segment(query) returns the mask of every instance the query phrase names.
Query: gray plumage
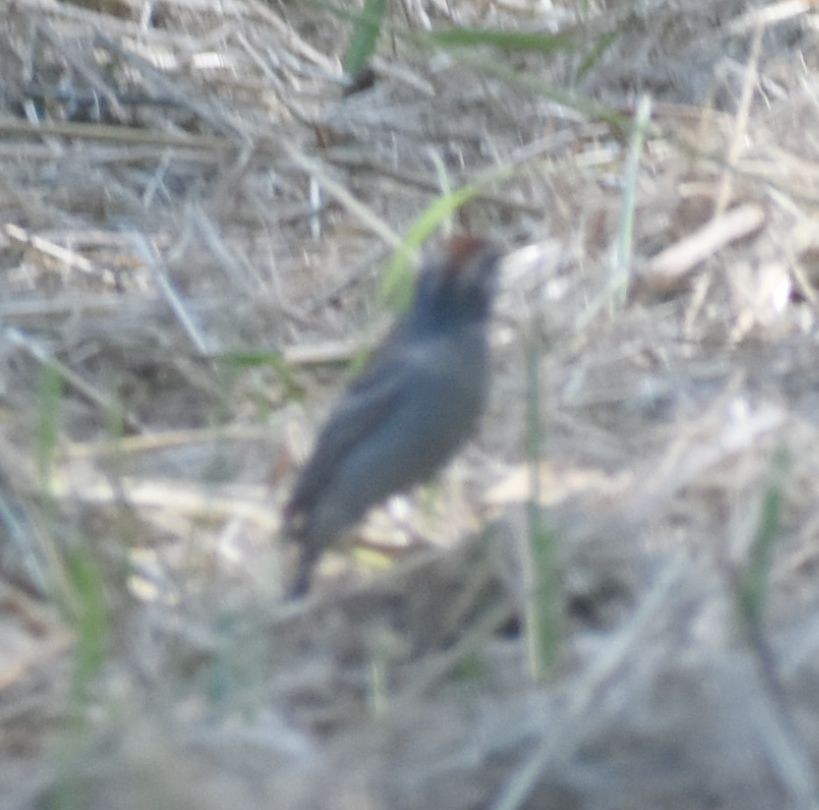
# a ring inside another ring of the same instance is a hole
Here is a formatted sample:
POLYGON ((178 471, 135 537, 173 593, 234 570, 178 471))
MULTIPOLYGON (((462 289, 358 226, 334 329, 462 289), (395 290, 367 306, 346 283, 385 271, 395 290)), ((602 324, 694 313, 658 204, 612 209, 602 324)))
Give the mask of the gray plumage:
POLYGON ((291 594, 297 596, 308 590, 311 572, 325 547, 362 518, 368 509, 393 494, 430 478, 472 434, 485 403, 489 374, 487 326, 501 253, 484 240, 463 236, 448 241, 439 255, 422 269, 409 312, 396 325, 360 375, 350 385, 319 434, 313 454, 299 476, 285 512, 289 534, 300 544, 301 558, 291 594))

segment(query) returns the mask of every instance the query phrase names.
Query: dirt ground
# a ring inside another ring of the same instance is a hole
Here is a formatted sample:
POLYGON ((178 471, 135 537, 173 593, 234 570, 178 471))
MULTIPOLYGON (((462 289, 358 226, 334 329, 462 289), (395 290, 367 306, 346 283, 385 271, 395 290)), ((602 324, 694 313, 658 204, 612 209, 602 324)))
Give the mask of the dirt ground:
POLYGON ((586 0, 403 0, 388 7, 368 88, 350 88, 342 70, 359 4, 236 0, 0 0, 0 756, 0 808, 225 808, 580 810, 819 808, 819 7, 814 0, 586 0), (388 290, 399 248, 450 232, 488 234, 508 250, 492 332, 493 394, 480 433, 436 481, 377 510, 356 530, 354 548, 325 555, 312 595, 297 604, 283 601, 293 551, 282 536, 280 509, 319 426, 358 358, 392 319, 388 290))

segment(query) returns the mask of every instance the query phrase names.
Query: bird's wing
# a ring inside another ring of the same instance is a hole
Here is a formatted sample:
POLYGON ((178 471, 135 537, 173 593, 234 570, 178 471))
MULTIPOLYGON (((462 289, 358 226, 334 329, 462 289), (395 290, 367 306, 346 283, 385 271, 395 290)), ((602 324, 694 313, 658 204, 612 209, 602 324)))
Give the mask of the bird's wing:
POLYGON ((369 434, 375 431, 394 411, 399 401, 406 391, 407 380, 410 375, 411 359, 393 356, 393 360, 387 364, 382 362, 385 352, 378 352, 373 357, 361 376, 354 381, 332 413, 318 437, 313 455, 303 470, 292 495, 287 511, 294 515, 309 508, 335 474, 338 465, 346 456, 347 452, 369 434))

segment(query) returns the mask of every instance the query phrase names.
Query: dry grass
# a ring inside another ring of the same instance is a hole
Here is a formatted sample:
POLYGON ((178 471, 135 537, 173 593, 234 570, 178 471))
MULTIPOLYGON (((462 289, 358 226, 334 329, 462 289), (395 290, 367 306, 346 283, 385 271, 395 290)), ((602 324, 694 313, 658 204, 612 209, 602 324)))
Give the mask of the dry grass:
POLYGON ((553 808, 809 808, 819 804, 819 586, 819 376, 817 314, 819 295, 819 19, 814 2, 674 1, 557 4, 407 2, 393 5, 380 44, 375 87, 344 98, 340 66, 351 25, 320 4, 177 0, 68 3, 17 0, 5 6, 0 33, 0 807, 553 808), (280 593, 288 562, 277 513, 312 434, 344 379, 344 364, 385 324, 384 269, 420 216, 472 187, 451 213, 454 228, 490 233, 510 248, 496 324, 494 399, 481 434, 438 483, 375 514, 360 531, 359 546, 381 562, 328 557, 316 593, 303 605, 282 605, 280 593), (526 518, 533 481, 556 552, 560 641, 551 670, 532 658, 539 609, 526 518), (559 52, 434 45, 422 35, 452 26, 571 34, 577 44, 559 52), (533 465, 526 403, 538 402, 544 458, 533 465), (639 100, 648 95, 652 123, 635 124, 639 100))

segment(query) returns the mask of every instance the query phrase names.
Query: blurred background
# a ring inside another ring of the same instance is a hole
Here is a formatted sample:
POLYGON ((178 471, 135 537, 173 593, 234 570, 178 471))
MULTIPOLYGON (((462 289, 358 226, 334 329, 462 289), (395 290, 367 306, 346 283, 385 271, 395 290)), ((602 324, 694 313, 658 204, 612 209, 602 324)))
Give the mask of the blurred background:
POLYGON ((819 584, 819 368, 816 319, 819 290, 819 11, 812 0, 460 0, 281 1, 241 0, 4 0, 0 31, 0 808, 454 808, 813 808, 819 801, 819 584), (291 558, 279 511, 332 401, 406 298, 419 249, 460 231, 490 236, 508 250, 492 332, 493 396, 478 436, 434 482, 378 508, 354 533, 352 549, 327 555, 307 601, 283 602, 291 558))

